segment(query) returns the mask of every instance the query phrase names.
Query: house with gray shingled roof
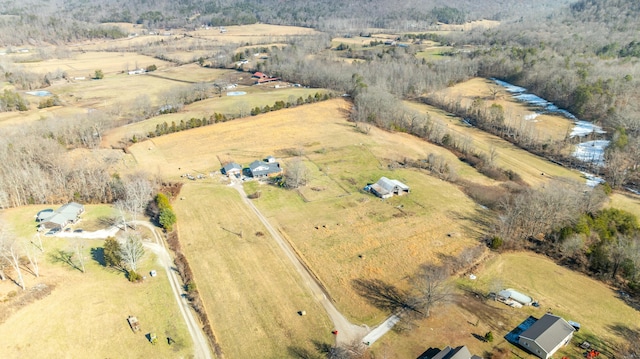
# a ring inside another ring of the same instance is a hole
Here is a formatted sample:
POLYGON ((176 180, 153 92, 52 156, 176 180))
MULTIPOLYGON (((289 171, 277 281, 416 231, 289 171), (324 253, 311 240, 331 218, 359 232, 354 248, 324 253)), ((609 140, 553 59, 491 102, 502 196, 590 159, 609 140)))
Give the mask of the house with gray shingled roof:
POLYGON ((474 355, 472 355, 466 346, 460 346, 456 348, 452 348, 448 346, 442 350, 430 359, 481 359, 481 357, 474 355))
POLYGON ((568 344, 571 340, 575 331, 574 327, 562 318, 551 314, 545 314, 526 330, 518 336, 518 342, 521 346, 533 354, 543 359, 548 359, 558 350, 563 346, 568 344))
POLYGON ((272 161, 274 162, 267 162, 256 160, 249 165, 249 172, 251 176, 255 178, 265 177, 276 174, 283 172, 278 162, 272 161))
POLYGON ((71 202, 64 205, 52 212, 50 216, 43 218, 41 212, 37 218, 40 222, 40 228, 46 229, 50 229, 57 228, 61 229, 65 227, 69 224, 74 223, 79 219, 79 217, 85 210, 83 205, 75 202, 71 202))

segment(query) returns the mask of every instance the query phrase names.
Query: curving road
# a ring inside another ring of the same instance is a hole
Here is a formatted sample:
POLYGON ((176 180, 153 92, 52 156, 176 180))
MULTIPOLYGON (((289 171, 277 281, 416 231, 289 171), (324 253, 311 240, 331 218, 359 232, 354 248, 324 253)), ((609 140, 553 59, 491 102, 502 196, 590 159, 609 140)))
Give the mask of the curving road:
POLYGON ((321 286, 314 277, 302 263, 287 242, 271 225, 264 215, 257 209, 253 203, 247 196, 241 184, 236 182, 233 186, 240 194, 243 201, 254 213, 261 221, 273 238, 284 252, 315 297, 320 303, 326 311, 334 325, 334 329, 337 330, 336 341, 338 345, 360 342, 369 331, 368 327, 358 326, 348 321, 338 310, 334 305, 332 301, 327 298, 321 286))
POLYGON ((200 327, 191 310, 189 303, 186 298, 182 296, 181 283, 176 273, 172 268, 173 262, 169 253, 164 244, 164 242, 158 233, 156 227, 147 222, 141 221, 131 221, 130 223, 143 226, 149 229, 153 234, 155 243, 144 242, 144 246, 152 251, 157 255, 159 263, 164 267, 166 273, 172 289, 175 298, 193 341, 194 345, 194 357, 197 359, 213 359, 208 343, 207 339, 200 327))

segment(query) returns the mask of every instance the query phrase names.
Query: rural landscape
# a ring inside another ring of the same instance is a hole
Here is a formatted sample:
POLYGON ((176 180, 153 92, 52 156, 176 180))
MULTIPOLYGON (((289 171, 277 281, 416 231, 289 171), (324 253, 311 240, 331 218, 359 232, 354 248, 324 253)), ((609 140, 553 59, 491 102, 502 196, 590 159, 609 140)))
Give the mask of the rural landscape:
POLYGON ((372 359, 640 358, 640 22, 640 4, 633 0, 492 1, 446 0, 317 2, 281 0, 89 1, 0 0, 0 339, 0 358, 237 358, 372 359))

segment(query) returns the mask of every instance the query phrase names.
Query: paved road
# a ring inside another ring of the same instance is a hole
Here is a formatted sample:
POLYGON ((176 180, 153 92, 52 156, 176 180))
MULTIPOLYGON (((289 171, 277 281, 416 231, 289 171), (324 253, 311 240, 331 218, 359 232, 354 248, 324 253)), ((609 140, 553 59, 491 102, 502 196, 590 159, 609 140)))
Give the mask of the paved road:
POLYGON ((368 328, 350 323, 337 309, 331 301, 326 296, 320 285, 301 262, 289 245, 255 206, 245 193, 241 183, 236 183, 233 186, 240 194, 244 203, 253 211, 263 224, 294 266, 299 274, 310 289, 314 296, 324 308, 332 321, 335 329, 337 331, 336 340, 338 345, 343 344, 350 344, 356 342, 360 342, 364 336, 369 332, 368 328))
POLYGON ((194 316, 192 312, 188 300, 182 294, 181 283, 176 272, 172 268, 173 262, 164 244, 164 242, 154 226, 147 222, 141 221, 135 221, 135 224, 149 228, 154 235, 155 243, 144 242, 144 246, 156 253, 159 262, 164 268, 170 283, 175 298, 193 341, 194 345, 194 357, 197 359, 213 359, 208 343, 207 339, 194 316))

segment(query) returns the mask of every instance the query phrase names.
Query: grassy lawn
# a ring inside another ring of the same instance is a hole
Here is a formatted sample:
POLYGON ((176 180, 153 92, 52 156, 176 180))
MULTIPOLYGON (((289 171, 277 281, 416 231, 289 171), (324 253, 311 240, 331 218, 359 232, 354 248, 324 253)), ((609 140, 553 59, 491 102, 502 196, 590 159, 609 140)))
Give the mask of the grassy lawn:
MULTIPOLYGON (((144 282, 136 284, 129 283, 122 272, 104 268, 93 257, 92 248, 101 247, 103 241, 42 237, 45 252, 39 259, 40 277, 36 277, 23 268, 23 275, 30 293, 37 284, 51 290, 50 294, 25 306, 16 305, 22 300, 26 300, 18 286, 8 280, 0 283, 0 300, 5 301, 0 308, 0 318, 5 318, 0 324, 0 335, 3 339, 0 349, 3 358, 69 357, 76 358, 98 357, 131 358, 151 357, 158 358, 189 358, 192 352, 192 342, 176 303, 164 271, 156 263, 155 256, 151 253, 145 254, 139 272, 145 274, 155 268, 159 276, 152 278, 148 276, 144 282), (84 244, 83 254, 87 261, 85 274, 56 259, 58 250, 69 251, 77 241, 84 244), (135 315, 140 320, 142 331, 134 334, 125 319, 130 315, 135 315), (152 331, 158 335, 158 344, 152 346, 144 335, 152 331), (176 343, 167 345, 167 337, 174 339, 176 343)), ((27 234, 33 230, 33 215, 39 206, 5 210, 3 216, 15 234, 30 239, 27 234)), ((85 220, 106 213, 106 208, 98 207, 86 209, 85 220)))
POLYGON ((331 324, 323 309, 311 295, 308 289, 282 251, 254 215, 240 200, 239 194, 234 190, 219 183, 200 183, 185 184, 180 194, 186 199, 173 204, 180 222, 179 231, 182 245, 189 260, 215 332, 226 358, 278 358, 293 356, 290 351, 294 348, 302 348, 314 352, 314 342, 332 343, 331 324), (302 317, 296 313, 304 309, 308 315, 302 317))

